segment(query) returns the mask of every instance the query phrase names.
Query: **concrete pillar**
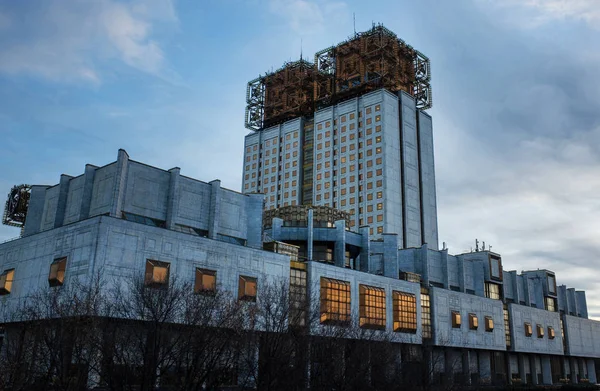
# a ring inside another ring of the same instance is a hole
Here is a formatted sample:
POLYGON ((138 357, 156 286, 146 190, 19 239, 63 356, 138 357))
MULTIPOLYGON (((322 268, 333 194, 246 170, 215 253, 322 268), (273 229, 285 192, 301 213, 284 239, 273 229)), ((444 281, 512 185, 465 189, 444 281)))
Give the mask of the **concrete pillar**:
POLYGON ((23 232, 23 236, 28 236, 40 232, 41 228, 41 224, 44 216, 45 199, 48 186, 33 185, 31 189, 27 216, 23 232))
POLYGON ((213 239, 217 239, 217 235, 219 230, 220 210, 221 189, 220 186, 221 185, 220 180, 214 180, 208 183, 211 185, 210 206, 208 230, 209 232, 209 238, 213 239))
POLYGON ((462 372, 465 383, 465 385, 471 385, 470 356, 475 353, 470 351, 467 349, 462 349, 461 355, 462 361, 462 372))
POLYGON ((517 357, 518 357, 519 373, 519 378, 521 379, 521 383, 524 384, 527 382, 527 377, 525 360, 528 359, 521 353, 519 353, 517 357))
MULTIPOLYGON (((422 282, 423 286, 429 286, 429 273, 428 250, 428 245, 429 244, 425 243, 421 246, 420 250, 421 256, 421 272, 422 282)), ((418 265, 415 265, 418 272, 418 265)))
POLYGON ((116 176, 112 195, 110 215, 112 217, 121 218, 123 209, 126 190, 129 156, 125 150, 119 148, 118 154, 116 176))
POLYGON ((166 228, 171 230, 174 229, 175 223, 175 217, 179 208, 180 196, 180 188, 179 184, 180 180, 180 168, 176 167, 169 170, 170 177, 169 184, 166 213, 166 228))
POLYGON ((336 233, 336 238, 334 250, 334 264, 339 267, 345 267, 345 255, 346 237, 345 220, 339 220, 334 222, 336 233))
POLYGON ((370 249, 369 230, 369 226, 363 226, 358 229, 361 235, 361 244, 360 259, 359 270, 364 272, 368 272, 371 270, 370 259, 370 249))
POLYGON ((538 385, 537 368, 536 362, 534 354, 528 354, 529 360, 529 364, 531 376, 531 381, 533 385, 538 385))
POLYGON ((313 257, 314 235, 314 213, 313 209, 309 209, 307 215, 307 231, 308 229, 307 236, 307 258, 312 261, 313 257))
POLYGON ((578 371, 576 361, 572 356, 568 358, 571 377, 571 383, 573 384, 577 384, 578 382, 578 371))
POLYGON ((550 385, 552 384, 552 369, 550 356, 545 355, 541 357, 542 374, 543 378, 543 384, 550 385))
POLYGON ((283 219, 276 217, 272 219, 271 232, 271 236, 273 240, 277 241, 281 241, 282 235, 283 219))
POLYGON ((84 183, 83 187, 80 214, 79 220, 83 220, 88 218, 93 194, 93 190, 95 174, 97 167, 93 165, 88 164, 85 166, 84 179, 84 183))
POLYGON ((63 225, 67 204, 69 189, 70 181, 72 177, 66 174, 62 174, 60 180, 59 187, 59 191, 54 222, 54 228, 60 227, 63 225))
POLYGON ((264 194, 258 193, 248 194, 246 214, 247 212, 247 246, 256 249, 262 249, 263 245, 263 216, 264 194))
POLYGON ((446 250, 442 250, 440 256, 441 254, 441 260, 442 272, 444 288, 449 290, 449 277, 448 272, 449 274, 448 267, 448 251, 446 250))
POLYGON ((596 384, 597 382, 596 370, 595 365, 595 360, 593 359, 586 359, 587 372, 590 385, 591 384, 596 384))
POLYGON ((399 278, 398 259, 398 234, 383 234, 384 247, 383 266, 384 276, 394 278, 399 278))
POLYGON ((478 356, 479 370, 480 379, 483 381, 492 381, 492 376, 490 351, 480 351, 478 356))

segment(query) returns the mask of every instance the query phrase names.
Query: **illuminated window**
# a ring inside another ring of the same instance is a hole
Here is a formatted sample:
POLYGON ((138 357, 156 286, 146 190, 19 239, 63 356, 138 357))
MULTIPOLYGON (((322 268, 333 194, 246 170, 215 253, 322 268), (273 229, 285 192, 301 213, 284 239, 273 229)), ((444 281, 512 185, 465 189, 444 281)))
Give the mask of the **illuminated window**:
POLYGON ((381 199, 382 197, 382 192, 377 192, 376 196, 377 194, 377 199, 381 199))
POLYGON ((59 286, 63 285, 65 275, 67 259, 68 258, 64 257, 55 260, 50 266, 50 270, 48 280, 50 286, 52 287, 59 286))
POLYGON ((416 333, 417 327, 416 295, 397 291, 393 291, 393 302, 394 324, 394 331, 409 333, 416 333))
POLYGON ((320 319, 321 323, 332 323, 345 324, 349 323, 351 314, 350 305, 350 283, 345 281, 337 280, 329 278, 321 277, 320 284, 320 319))
POLYGON ((360 327, 376 329, 385 329, 386 319, 385 290, 381 288, 363 285, 359 285, 359 308, 360 314, 359 323, 360 327))
POLYGON ((422 287, 420 296, 421 300, 421 304, 422 316, 421 314, 422 322, 422 337, 427 339, 432 337, 431 318, 431 305, 429 293, 428 289, 422 287))
POLYGON ((511 346, 511 339, 510 328, 509 313, 507 307, 507 305, 504 305, 503 313, 504 317, 505 332, 506 346, 509 347, 511 346))
POLYGON ((471 313, 469 315, 469 328, 472 330, 477 330, 478 328, 478 319, 476 315, 477 314, 471 313))
POLYGON ((545 297, 545 309, 548 311, 555 312, 557 311, 556 306, 556 299, 551 297, 545 297))
POLYGON ((453 328, 460 328, 462 322, 460 313, 457 311, 451 311, 452 325, 453 328))
POLYGON ((555 337, 555 331, 553 327, 552 326, 548 326, 548 338, 550 339, 554 339, 555 337))
POLYGON ((377 229, 377 233, 379 234, 383 233, 383 228, 382 226, 378 226, 377 229))
POLYGON ((253 277, 239 276, 238 291, 238 298, 239 300, 255 302, 257 294, 257 279, 253 277))
POLYGON ((198 268, 196 269, 194 292, 198 293, 205 292, 216 292, 216 271, 198 268))
POLYGON ((494 328, 494 325, 493 318, 489 316, 486 316, 485 319, 485 330, 489 332, 492 332, 494 328))
POLYGON ((527 322, 524 323, 524 328, 525 334, 527 337, 531 337, 532 335, 532 327, 531 323, 527 322))
POLYGON ((502 298, 501 293, 501 286, 498 284, 493 283, 489 282, 485 282, 485 295, 487 298, 499 300, 502 298))
POLYGON ((544 327, 542 325, 538 324, 536 326, 537 337, 539 338, 543 338, 544 336, 544 327))
POLYGON ((145 285, 153 287, 163 287, 168 285, 170 267, 170 263, 153 260, 147 260, 146 264, 145 273, 145 285))
POLYGON ((3 272, 0 276, 0 295, 3 295, 10 294, 12 289, 12 286, 14 278, 14 269, 8 269, 3 272))

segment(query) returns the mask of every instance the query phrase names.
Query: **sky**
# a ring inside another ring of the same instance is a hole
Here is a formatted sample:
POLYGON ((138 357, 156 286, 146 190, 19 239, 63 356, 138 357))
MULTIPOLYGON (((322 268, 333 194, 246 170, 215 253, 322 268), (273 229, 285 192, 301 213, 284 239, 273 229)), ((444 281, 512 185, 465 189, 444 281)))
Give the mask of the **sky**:
MULTIPOLYGON (((206 181, 221 179, 223 187, 241 190, 245 97, 247 82, 300 56, 311 59, 315 52, 345 40, 356 31, 363 31, 380 22, 430 58, 432 67, 433 107, 427 111, 433 116, 440 242, 445 241, 452 255, 472 250, 476 237, 502 256, 504 269, 521 271, 542 268, 556 271, 558 283, 586 291, 590 316, 600 319, 600 53, 600 0, 392 0, 388 1, 296 0, 0 0, 0 195, 16 184, 57 184, 61 173, 75 176, 83 173, 85 164, 103 165, 116 160, 118 148, 126 149, 132 159, 166 169, 180 166, 182 174, 206 181)), ((18 229, 0 225, 0 242, 19 235, 18 229)))

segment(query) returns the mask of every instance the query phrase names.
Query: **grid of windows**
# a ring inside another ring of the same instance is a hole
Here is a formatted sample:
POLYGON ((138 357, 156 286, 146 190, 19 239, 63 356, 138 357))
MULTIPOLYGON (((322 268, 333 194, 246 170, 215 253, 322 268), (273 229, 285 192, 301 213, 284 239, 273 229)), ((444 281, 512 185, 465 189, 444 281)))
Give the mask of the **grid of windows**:
POLYGON ((349 323, 351 314, 350 303, 351 296, 350 293, 350 282, 322 277, 320 281, 320 319, 322 323, 332 323, 345 324, 349 323))
POLYGON ((421 301, 422 319, 422 338, 432 338, 431 317, 431 304, 430 300, 429 289, 422 287, 420 297, 421 301))
POLYGON ((359 285, 359 325, 364 328, 385 329, 386 321, 386 303, 385 290, 382 288, 364 285, 359 285))
POLYGON ((508 310, 507 305, 504 305, 503 314, 504 320, 505 332, 506 346, 509 347, 511 346, 511 340, 510 327, 509 314, 508 310))
POLYGON ((485 295, 487 298, 499 300, 502 299, 501 290, 501 286, 498 284, 493 283, 489 282, 485 282, 485 295))
POLYGON ((414 294, 396 291, 393 291, 394 321, 394 331, 410 333, 416 333, 417 327, 417 320, 416 297, 414 294))
POLYGON ((292 267, 290 270, 290 318, 289 320, 291 325, 296 326, 306 326, 307 310, 307 270, 292 267))

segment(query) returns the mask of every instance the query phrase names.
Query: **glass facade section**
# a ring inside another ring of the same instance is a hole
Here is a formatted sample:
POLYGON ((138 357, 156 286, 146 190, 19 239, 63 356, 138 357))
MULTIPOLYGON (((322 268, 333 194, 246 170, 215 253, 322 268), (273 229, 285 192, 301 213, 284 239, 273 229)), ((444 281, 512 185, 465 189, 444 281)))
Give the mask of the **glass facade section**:
POLYGON ((422 338, 428 339, 432 337, 431 314, 431 305, 429 291, 427 288, 422 287, 420 297, 421 301, 422 319, 422 338))
POLYGON ((359 326, 365 328, 380 329, 384 330, 386 325, 386 301, 385 290, 382 288, 364 285, 359 285, 359 326))
POLYGON ((393 292, 394 314, 394 331, 410 333, 416 333, 417 329, 417 321, 416 298, 414 294, 396 291, 393 292))
POLYGON ((289 293, 290 307, 290 324, 294 326, 305 326, 307 318, 307 271, 302 269, 292 267, 290 270, 290 289, 289 293))
POLYGON ((499 300, 502 299, 501 290, 501 285, 489 282, 485 282, 485 295, 487 298, 499 300))
POLYGON ((329 323, 348 324, 350 321, 351 313, 350 302, 351 304, 350 286, 350 282, 322 277, 320 281, 320 319, 321 323, 329 323))

